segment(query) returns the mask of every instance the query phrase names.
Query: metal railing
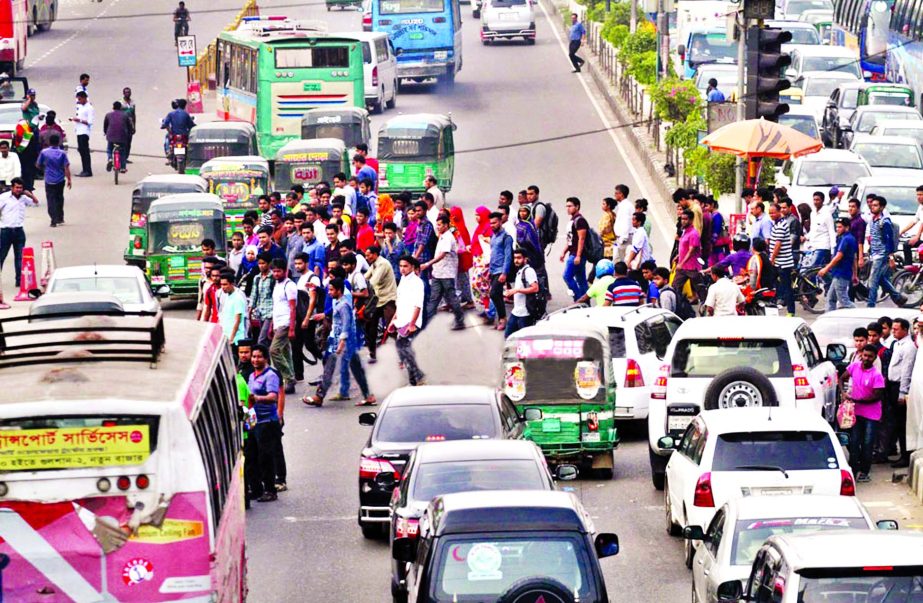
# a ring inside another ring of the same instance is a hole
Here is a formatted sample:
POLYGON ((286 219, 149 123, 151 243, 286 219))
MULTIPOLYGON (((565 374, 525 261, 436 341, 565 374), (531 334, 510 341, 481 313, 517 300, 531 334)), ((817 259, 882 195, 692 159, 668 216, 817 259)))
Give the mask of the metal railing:
MULTIPOLYGON (((214 90, 216 85, 216 58, 217 40, 213 40, 197 56, 196 66, 188 69, 188 81, 199 81, 202 90, 214 90)), ((259 16, 259 8, 256 0, 248 0, 231 24, 225 27, 223 31, 232 31, 237 29, 245 17, 259 16)))

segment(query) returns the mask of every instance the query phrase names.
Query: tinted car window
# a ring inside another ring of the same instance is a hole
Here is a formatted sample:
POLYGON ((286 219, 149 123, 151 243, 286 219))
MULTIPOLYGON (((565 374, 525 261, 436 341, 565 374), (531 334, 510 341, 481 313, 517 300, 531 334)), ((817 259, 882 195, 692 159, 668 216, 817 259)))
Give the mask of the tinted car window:
POLYGON ((673 355, 672 377, 712 377, 729 368, 747 366, 755 368, 768 377, 778 377, 791 376, 791 363, 786 341, 774 339, 759 340, 755 339, 723 339, 693 340, 689 339, 678 342, 673 355))
POLYGON ((453 404, 449 405, 401 406, 386 409, 378 421, 378 426, 374 440, 381 442, 410 442, 443 441, 463 439, 489 439, 497 436, 497 428, 492 406, 488 404, 477 405, 453 404))
POLYGON ((903 566, 905 567, 859 568, 802 569, 798 572, 801 576, 797 601, 805 603, 842 600, 857 601, 875 601, 909 603, 917 603, 923 600, 923 566, 903 566))
POLYGON ((495 490, 541 490, 548 489, 547 481, 543 477, 539 466, 532 460, 485 461, 475 461, 430 463, 419 465, 415 475, 412 498, 416 500, 427 501, 439 495, 470 491, 495 490))
POLYGON ((712 471, 739 471, 752 470, 756 467, 779 467, 786 470, 814 470, 839 468, 831 437, 826 432, 803 431, 728 433, 717 436, 712 471))
POLYGON ((612 358, 622 358, 626 356, 626 348, 624 332, 623 328, 617 328, 609 327, 609 332, 610 354, 612 358))

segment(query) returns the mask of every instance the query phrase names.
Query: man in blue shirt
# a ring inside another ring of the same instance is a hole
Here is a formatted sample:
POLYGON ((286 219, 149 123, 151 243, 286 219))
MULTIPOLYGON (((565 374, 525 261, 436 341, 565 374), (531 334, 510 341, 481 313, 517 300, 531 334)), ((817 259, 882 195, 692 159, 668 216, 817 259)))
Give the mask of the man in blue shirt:
POLYGON ((364 156, 356 153, 353 157, 353 162, 354 172, 358 182, 367 179, 372 182, 373 188, 377 188, 377 172, 372 167, 368 165, 364 156))
POLYGON ((50 226, 54 227, 64 222, 63 214, 64 194, 65 181, 69 189, 72 181, 67 153, 60 148, 60 135, 56 133, 50 135, 49 140, 50 146, 41 151, 36 164, 38 168, 44 170, 45 189, 48 206, 47 210, 51 221, 50 226))
POLYGON ((834 258, 817 273, 822 279, 829 272, 832 277, 831 285, 827 293, 826 310, 828 312, 841 308, 854 308, 855 304, 849 299, 848 290, 855 274, 858 246, 854 236, 850 232, 850 218, 842 218, 836 221, 837 243, 834 258))
POLYGON ((167 114, 162 123, 162 127, 167 130, 169 134, 180 136, 188 136, 195 123, 189 114, 186 110, 186 99, 177 99, 177 108, 167 114))
POLYGON ((277 500, 275 481, 276 456, 281 447, 281 420, 278 405, 281 380, 278 372, 268 365, 269 351, 265 346, 259 344, 252 347, 251 360, 254 369, 247 382, 250 392, 250 405, 254 408, 257 422, 254 428, 254 436, 257 443, 260 479, 262 486, 262 494, 257 498, 257 502, 268 502, 277 500))
POLYGON ((586 35, 586 29, 582 22, 578 21, 578 15, 572 12, 571 19, 572 25, 569 32, 569 57, 574 67, 573 73, 580 73, 581 67, 586 61, 576 54, 580 47, 582 42, 586 35))
POLYGON ((323 279, 326 257, 325 247, 321 242, 316 239, 314 224, 309 222, 304 222, 301 227, 301 234, 304 242, 302 251, 308 256, 307 263, 307 269, 323 279))
POLYGON ((710 78, 708 81, 707 96, 707 100, 709 103, 714 102, 725 102, 726 98, 723 92, 718 89, 718 83, 716 78, 710 78))
POLYGON ((505 331, 506 323, 506 311, 503 293, 512 262, 513 239, 503 228, 503 215, 499 212, 494 212, 489 215, 489 220, 492 233, 490 244, 491 252, 489 264, 490 280, 490 297, 498 316, 497 330, 505 331))

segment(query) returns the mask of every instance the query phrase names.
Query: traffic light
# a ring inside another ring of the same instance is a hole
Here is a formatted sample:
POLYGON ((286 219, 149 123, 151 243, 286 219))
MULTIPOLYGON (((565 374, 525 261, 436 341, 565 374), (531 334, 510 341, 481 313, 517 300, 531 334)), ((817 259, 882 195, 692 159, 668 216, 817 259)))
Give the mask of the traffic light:
POLYGON ((747 119, 757 119, 761 117, 776 122, 779 116, 789 111, 789 105, 779 102, 779 92, 792 87, 782 72, 792 63, 789 54, 781 52, 781 45, 792 41, 792 32, 772 27, 750 27, 747 33, 747 85, 745 101, 747 119))

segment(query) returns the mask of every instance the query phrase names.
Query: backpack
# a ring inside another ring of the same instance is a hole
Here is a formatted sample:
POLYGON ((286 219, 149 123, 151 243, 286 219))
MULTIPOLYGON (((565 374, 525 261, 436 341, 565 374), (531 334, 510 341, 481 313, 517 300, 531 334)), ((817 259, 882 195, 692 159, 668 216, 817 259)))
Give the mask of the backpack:
MULTIPOLYGON (((300 324, 307 316, 307 312, 310 305, 310 296, 308 290, 298 289, 296 304, 296 318, 300 324)), ((325 301, 326 291, 322 281, 315 288, 315 313, 322 312, 324 307, 325 301)))
POLYGON ((762 263, 760 285, 762 288, 775 289, 778 279, 778 269, 770 262, 768 254, 764 253, 760 253, 761 263, 762 263))
POLYGON ((886 249, 888 254, 894 253, 897 249, 899 245, 900 237, 900 228, 898 224, 889 218, 890 225, 892 229, 892 243, 891 248, 886 249))
MULTIPOLYGON (((533 294, 526 294, 526 308, 530 317, 537 320, 541 318, 545 315, 547 308, 547 295, 537 277, 537 273, 532 269, 535 280, 539 285, 539 290, 533 294)), ((525 272, 526 266, 517 273, 515 281, 515 286, 524 288, 530 285, 526 280, 525 272)))
POLYGON ((545 209, 545 215, 538 229, 539 240, 543 250, 549 246, 555 243, 558 235, 559 221, 557 214, 550 204, 538 201, 535 206, 542 205, 545 209))
POLYGON ((589 264, 595 264, 603 258, 603 243, 599 234, 593 228, 588 228, 584 244, 583 256, 589 264))
POLYGON ((683 320, 687 320, 696 317, 697 313, 685 295, 676 292, 671 286, 668 286, 661 290, 661 294, 665 291, 673 292, 676 298, 676 303, 675 314, 683 320))

